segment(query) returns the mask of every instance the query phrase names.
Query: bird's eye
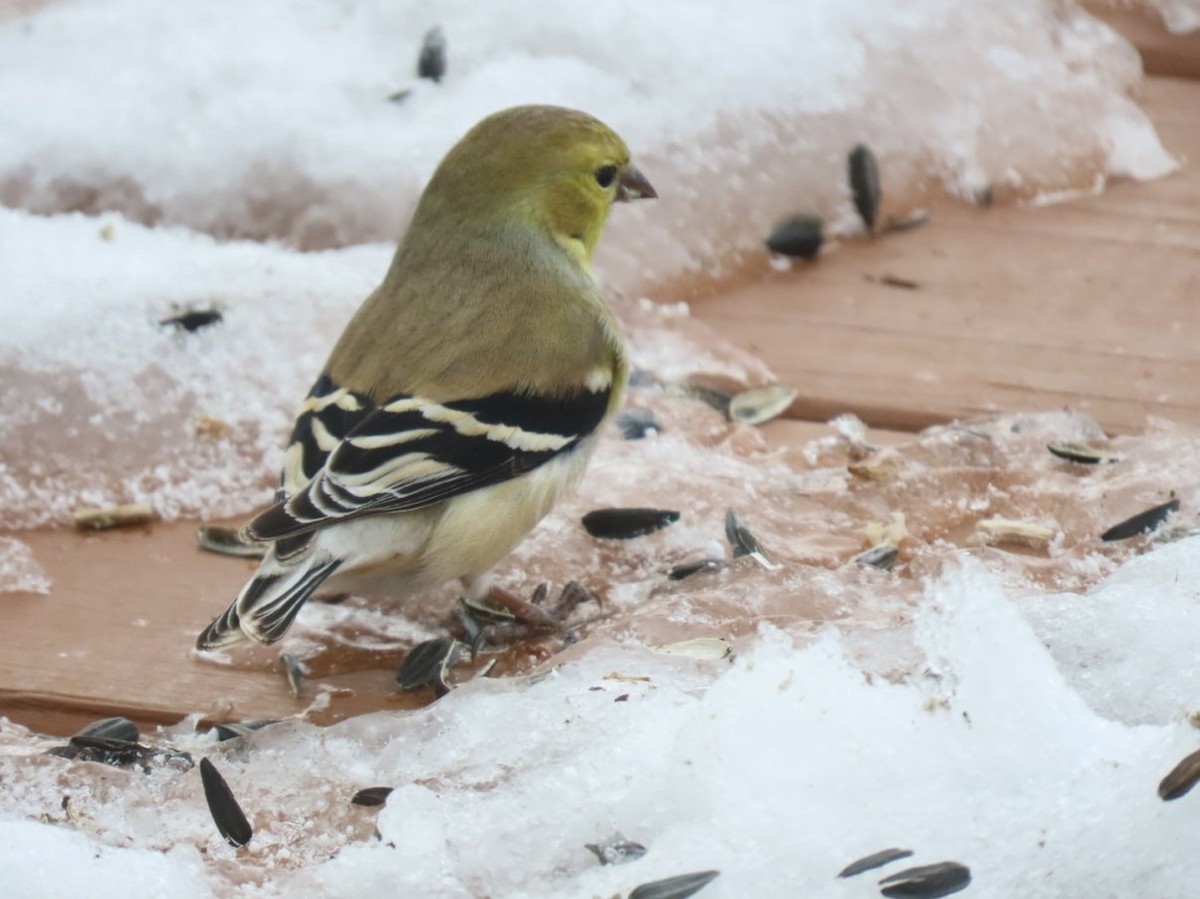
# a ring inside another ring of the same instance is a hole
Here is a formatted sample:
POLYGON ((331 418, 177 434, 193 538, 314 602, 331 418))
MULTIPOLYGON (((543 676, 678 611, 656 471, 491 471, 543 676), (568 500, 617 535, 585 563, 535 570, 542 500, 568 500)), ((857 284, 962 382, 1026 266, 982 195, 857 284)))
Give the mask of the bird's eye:
POLYGON ((607 165, 598 169, 595 173, 595 177, 597 182, 601 187, 606 189, 611 186, 615 179, 617 171, 616 167, 612 165, 607 165))

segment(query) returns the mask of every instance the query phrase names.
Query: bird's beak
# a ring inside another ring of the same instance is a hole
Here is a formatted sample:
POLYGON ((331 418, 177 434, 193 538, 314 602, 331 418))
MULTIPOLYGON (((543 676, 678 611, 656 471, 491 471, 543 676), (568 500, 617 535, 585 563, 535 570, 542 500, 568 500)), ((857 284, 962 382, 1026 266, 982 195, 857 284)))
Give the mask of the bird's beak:
POLYGON ((657 198, 657 193, 654 188, 642 173, 636 167, 629 165, 620 174, 617 181, 616 202, 623 202, 645 198, 650 199, 657 198))

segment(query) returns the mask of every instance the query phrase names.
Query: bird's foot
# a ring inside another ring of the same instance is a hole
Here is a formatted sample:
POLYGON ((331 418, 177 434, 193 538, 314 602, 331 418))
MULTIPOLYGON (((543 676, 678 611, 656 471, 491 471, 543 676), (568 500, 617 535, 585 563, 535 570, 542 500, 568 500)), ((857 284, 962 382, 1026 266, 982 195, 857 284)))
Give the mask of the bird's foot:
POLYGON ((549 592, 548 584, 541 583, 528 600, 503 587, 491 586, 483 599, 479 601, 463 600, 463 609, 459 617, 474 653, 487 644, 504 645, 553 632, 564 632, 571 640, 573 628, 568 628, 566 622, 579 606, 593 599, 600 606, 600 600, 579 582, 571 581, 566 584, 555 602, 548 607, 545 602, 549 592))

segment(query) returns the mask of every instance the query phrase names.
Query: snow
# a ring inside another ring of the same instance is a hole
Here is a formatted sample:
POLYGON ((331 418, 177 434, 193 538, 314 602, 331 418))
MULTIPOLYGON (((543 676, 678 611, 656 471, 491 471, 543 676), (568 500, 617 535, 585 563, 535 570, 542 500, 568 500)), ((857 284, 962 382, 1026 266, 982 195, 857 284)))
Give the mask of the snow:
MULTIPOLYGON (((714 867, 722 872, 704 896, 878 896, 872 874, 840 882, 834 876, 849 861, 888 846, 911 848, 911 865, 954 860, 972 869, 971 896, 1102 897, 1187 895, 1194 878, 1192 839, 1200 809, 1190 796, 1166 805, 1154 794, 1158 780, 1200 740, 1181 707, 1143 724, 1120 705, 1153 687, 1161 674, 1154 652, 1138 651, 1123 659, 1091 658, 1086 670, 1114 685, 1102 694, 1073 686, 1083 668, 1066 653, 1046 649, 1044 630, 1020 612, 1040 596, 1014 602, 982 565, 964 560, 927 587, 916 616, 917 643, 924 661, 901 680, 866 676, 832 627, 800 644, 769 624, 739 644, 733 661, 700 661, 607 643, 536 678, 473 681, 419 713, 378 712, 322 730, 296 721, 265 729, 238 743, 215 744, 182 726, 169 734, 177 744, 214 759, 257 829, 248 849, 225 847, 209 822, 197 772, 106 770, 108 784, 89 787, 86 762, 64 779, 59 760, 32 760, 0 739, 0 772, 11 785, 0 800, 0 837, 9 896, 45 896, 45 870, 75 856, 97 893, 158 878, 178 886, 172 894, 242 896, 307 895, 337 897, 413 891, 432 898, 476 895, 553 897, 624 895, 638 883, 714 867), (602 867, 583 846, 620 834, 649 849, 638 862, 602 867), (379 784, 397 787, 381 811, 350 806, 354 791, 379 784), (59 821, 62 793, 70 792, 77 832, 25 820, 41 813, 59 821), (248 882, 252 867, 266 873, 261 886, 248 882)), ((1091 594, 1058 597, 1075 608, 1074 626, 1054 631, 1075 650, 1114 645, 1106 611, 1137 589, 1149 596, 1170 582, 1194 609, 1200 590, 1200 540, 1191 539, 1147 555, 1091 594)))
MULTIPOLYGON (((1102 440, 1095 422, 1066 412, 931 430, 870 458, 872 491, 855 490, 843 456, 869 438, 862 423, 842 418, 831 441, 781 452, 678 392, 697 373, 751 386, 772 380, 764 365, 698 332, 684 305, 654 307, 636 299, 652 285, 724 276, 755 251, 773 221, 798 209, 821 214, 834 234, 858 229, 845 182, 845 151, 865 140, 882 161, 886 221, 918 207, 930 177, 961 197, 1042 201, 1103 188, 1110 177, 1156 178, 1175 166, 1131 96, 1141 72, 1133 49, 1069 3, 745 1, 732 17, 722 3, 400 2, 63 0, 0 25, 0 527, 65 524, 76 506, 145 502, 163 519, 243 514, 269 495, 289 420, 343 323, 380 278, 421 186, 446 148, 483 114, 522 101, 586 107, 622 131, 663 202, 615 213, 599 265, 631 334, 634 359, 656 382, 632 394, 664 422, 663 432, 636 444, 606 438, 584 485, 508 562, 531 575, 568 565, 616 580, 606 600, 624 617, 531 678, 473 680, 419 713, 379 712, 323 729, 292 720, 224 745, 184 724, 147 738, 211 757, 248 811, 257 833, 246 850, 228 848, 213 829, 196 771, 115 769, 43 756, 50 742, 0 720, 0 863, 7 896, 221 895, 614 896, 650 880, 712 868, 722 871, 702 896, 872 897, 889 869, 840 882, 834 875, 851 860, 894 844, 915 850, 905 865, 957 860, 973 870, 972 897, 1177 896, 1194 892, 1195 796, 1164 805, 1153 792, 1159 778, 1198 743, 1191 719, 1200 682, 1189 636, 1200 626, 1200 540, 1186 537, 1135 559, 1131 548, 1095 549, 1096 532, 1177 490, 1192 524, 1200 491, 1194 432, 1164 424, 1113 443, 1130 461, 1082 473, 1044 454, 1047 439, 1102 440), (678 526, 619 550, 582 539, 575 523, 586 508, 695 494, 695 471, 708 479, 678 526), (735 505, 783 569, 732 566, 683 587, 660 588, 664 565, 725 552, 721 521, 735 505), (1041 557, 958 549, 978 519, 1021 514, 1057 529, 1041 557), (863 522, 896 530, 907 578, 837 562, 864 548, 863 522), (439 23, 448 35, 450 65, 441 85, 412 80, 420 36, 439 23), (702 661, 652 652, 648 645, 703 635, 733 640, 733 660, 702 661), (602 867, 584 846, 620 834, 649 848, 640 861, 602 867), (219 311, 221 320, 193 333, 163 322, 186 311, 219 311), (357 788, 396 786, 381 812, 349 805, 357 788)), ((431 636, 430 625, 350 604, 305 610, 295 640, 342 628, 370 641, 431 636)), ((53 586, 21 540, 0 536, 0 590, 48 592, 53 586)), ((1159 4, 1182 29, 1192 5, 1159 4)))

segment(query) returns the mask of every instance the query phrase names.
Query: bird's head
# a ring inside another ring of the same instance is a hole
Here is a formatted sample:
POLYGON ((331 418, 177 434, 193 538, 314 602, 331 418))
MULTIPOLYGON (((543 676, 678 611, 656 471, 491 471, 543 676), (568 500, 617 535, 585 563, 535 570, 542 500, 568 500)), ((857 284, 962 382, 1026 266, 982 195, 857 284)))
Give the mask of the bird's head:
POLYGON ((648 180, 631 164, 629 151, 623 140, 612 129, 586 113, 561 107, 532 105, 516 107, 498 112, 482 120, 449 151, 432 178, 420 205, 434 209, 454 208, 459 214, 469 209, 485 223, 518 219, 547 230, 562 247, 586 266, 590 261, 613 203, 658 196, 648 180))

